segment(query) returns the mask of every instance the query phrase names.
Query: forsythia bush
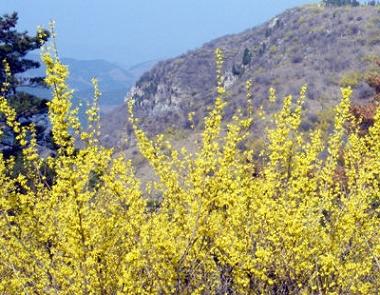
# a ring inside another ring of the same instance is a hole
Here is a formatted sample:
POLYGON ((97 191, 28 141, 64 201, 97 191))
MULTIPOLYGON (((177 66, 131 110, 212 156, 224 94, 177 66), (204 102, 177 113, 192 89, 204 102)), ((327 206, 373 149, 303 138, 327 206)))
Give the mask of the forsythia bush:
MULTIPOLYGON (((300 133, 301 113, 307 87, 302 88, 299 98, 293 101, 291 95, 284 98, 282 107, 273 117, 273 121, 266 131, 266 147, 255 160, 252 151, 239 149, 256 118, 250 93, 251 83, 247 83, 247 112, 238 111, 226 128, 221 123, 226 102, 222 79, 222 52, 216 51, 218 88, 214 108, 206 118, 199 152, 191 154, 184 149, 176 151, 161 136, 152 142, 140 128, 133 116, 133 100, 129 104, 131 120, 140 151, 149 161, 159 180, 143 189, 141 183, 135 176, 131 162, 98 144, 98 112, 97 101, 100 94, 94 80, 95 102, 88 110, 89 128, 82 129, 70 101, 72 94, 66 83, 68 71, 54 55, 43 54, 47 70, 46 83, 51 86, 53 94, 49 109, 54 140, 58 147, 57 155, 42 159, 37 154, 34 126, 21 126, 4 97, 0 97, 0 110, 6 117, 7 124, 12 127, 23 150, 24 166, 21 173, 14 175, 15 158, 0 157, 0 294, 349 294, 379 294, 380 287, 380 110, 376 115, 375 122, 366 135, 358 135, 358 124, 349 113, 351 89, 342 89, 342 99, 336 110, 335 128, 325 145, 319 129, 307 135, 300 133), (155 209, 148 205, 148 194, 161 195, 155 209), (81 149, 75 149, 78 139, 83 143, 81 149), (254 168, 255 163, 260 163, 260 169, 254 168)), ((276 101, 275 92, 271 89, 270 100, 276 101)))

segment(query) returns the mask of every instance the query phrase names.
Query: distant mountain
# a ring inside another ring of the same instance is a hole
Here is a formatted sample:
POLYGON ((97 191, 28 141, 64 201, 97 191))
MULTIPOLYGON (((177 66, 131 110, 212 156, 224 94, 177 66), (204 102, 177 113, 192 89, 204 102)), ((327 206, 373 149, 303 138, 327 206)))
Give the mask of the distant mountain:
POLYGON ((158 61, 156 60, 150 60, 152 61, 147 61, 131 66, 133 67, 128 67, 128 72, 135 77, 139 77, 140 78, 144 73, 149 71, 158 61))
MULTIPOLYGON (((365 81, 365 73, 372 71, 374 57, 380 56, 380 11, 378 6, 344 7, 322 7, 318 5, 309 5, 288 10, 276 17, 261 25, 238 34, 225 36, 212 41, 197 49, 175 58, 160 62, 138 80, 130 93, 137 103, 135 112, 145 130, 153 134, 171 129, 180 133, 188 128, 187 117, 188 112, 196 112, 196 120, 202 118, 215 98, 215 77, 214 52, 216 48, 221 48, 225 55, 224 73, 229 105, 226 113, 229 117, 237 107, 244 107, 245 95, 245 82, 251 79, 253 83, 253 94, 256 107, 266 102, 269 86, 276 88, 279 97, 289 94, 297 95, 300 87, 307 82, 309 86, 308 98, 305 104, 305 108, 308 114, 303 126, 306 130, 339 101, 341 85, 351 85, 354 89, 354 99, 364 101, 370 98, 374 92, 365 81)), ((128 122, 127 107, 122 105, 106 117, 103 124, 106 144, 118 147, 131 132, 128 122)))
MULTIPOLYGON (((143 63, 133 66, 130 70, 123 67, 104 60, 81 60, 70 58, 62 58, 62 63, 68 66, 70 71, 69 84, 75 91, 74 100, 76 102, 80 99, 85 101, 92 98, 93 90, 91 80, 94 77, 98 79, 100 88, 102 95, 100 102, 102 109, 107 110, 121 104, 131 87, 139 78, 142 74, 153 66, 153 62, 149 62, 143 63)), ((50 91, 45 89, 26 89, 27 91, 45 98, 50 98, 50 91)), ((44 75, 44 67, 42 64, 41 68, 27 72, 26 75, 36 75, 34 76, 44 75)), ((35 55, 31 55, 31 59, 40 60, 39 56, 35 55)))

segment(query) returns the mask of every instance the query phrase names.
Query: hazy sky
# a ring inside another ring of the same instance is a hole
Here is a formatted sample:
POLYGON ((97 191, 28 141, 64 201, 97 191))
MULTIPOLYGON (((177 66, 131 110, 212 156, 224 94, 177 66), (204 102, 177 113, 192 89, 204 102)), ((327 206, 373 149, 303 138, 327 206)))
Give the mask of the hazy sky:
POLYGON ((116 62, 131 65, 144 61, 175 56, 200 46, 206 42, 226 34, 237 33, 261 23, 288 8, 317 1, 306 0, 138 0, 0 0, 0 14, 17 11, 19 15, 19 29, 34 32, 37 25, 47 26, 50 19, 55 19, 58 37, 58 45, 61 56, 82 59, 105 59, 116 62))

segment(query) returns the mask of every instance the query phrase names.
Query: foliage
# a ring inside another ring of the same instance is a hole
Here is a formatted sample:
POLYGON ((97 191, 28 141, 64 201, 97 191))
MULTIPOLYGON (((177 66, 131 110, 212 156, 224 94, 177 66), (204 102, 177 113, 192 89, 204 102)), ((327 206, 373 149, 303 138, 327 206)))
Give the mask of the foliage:
POLYGON ((379 69, 380 65, 380 60, 377 58, 373 60, 373 62, 377 67, 366 75, 366 81, 370 87, 371 87, 375 90, 376 96, 375 94, 374 100, 378 102, 380 101, 380 73, 379 69))
POLYGON ((17 32, 15 29, 18 20, 18 16, 16 12, 13 13, 0 16, 0 62, 2 62, 0 69, 0 85, 4 83, 6 78, 6 74, 4 64, 5 61, 10 68, 11 76, 8 80, 10 84, 8 88, 14 94, 16 94, 16 87, 21 86, 32 86, 41 85, 43 81, 41 77, 23 78, 17 75, 25 72, 30 69, 38 68, 41 64, 25 57, 29 52, 39 48, 49 39, 49 31, 39 28, 35 36, 31 36, 26 32, 17 32))
POLYGON ((340 81, 340 85, 343 87, 350 87, 354 88, 363 80, 363 76, 362 73, 353 71, 354 72, 348 72, 343 74, 340 81))
MULTIPOLYGON (((14 177, 10 174, 15 159, 0 157, 0 293, 9 294, 277 294, 377 294, 380 288, 380 244, 379 193, 380 111, 376 113, 373 126, 361 137, 349 112, 351 89, 342 88, 342 100, 336 108, 335 129, 330 135, 326 147, 322 142, 320 129, 307 136, 299 131, 307 88, 303 87, 298 98, 285 97, 281 109, 273 116, 272 125, 267 129, 264 148, 255 163, 251 149, 240 151, 239 146, 247 137, 253 118, 251 83, 247 82, 247 107, 245 112, 239 110, 224 130, 222 126, 223 110, 227 102, 222 75, 223 55, 217 50, 217 95, 213 109, 205 119, 205 127, 198 152, 191 154, 184 149, 177 151, 161 136, 151 141, 141 129, 133 113, 133 100, 129 100, 130 118, 140 150, 156 172, 158 180, 141 188, 130 161, 98 145, 98 98, 100 93, 94 80, 94 104, 88 109, 89 129, 83 130, 71 106, 72 91, 66 86, 68 71, 55 55, 42 55, 47 68, 46 83, 52 87, 53 97, 49 105, 55 143, 59 146, 56 157, 40 158, 36 151, 33 126, 22 126, 17 122, 15 113, 4 98, 0 96, 0 109, 15 132, 23 148, 25 172, 14 177), (82 149, 76 150, 73 134, 82 140, 82 149), (159 196, 155 201, 149 196, 159 196)), ((277 100, 273 88, 269 93, 272 104, 277 100)))
POLYGON ((367 5, 371 6, 375 6, 379 5, 379 1, 373 0, 370 1, 369 2, 368 0, 367 5))
POLYGON ((241 66, 239 65, 233 64, 232 69, 232 74, 236 76, 238 76, 242 74, 243 70, 241 66))
POLYGON ((248 48, 245 48, 243 55, 242 62, 243 65, 249 65, 251 62, 252 58, 252 54, 248 48))
POLYGON ((47 100, 34 96, 24 92, 20 92, 16 94, 18 95, 9 95, 7 98, 8 102, 12 108, 16 111, 17 114, 22 115, 26 115, 38 113, 42 111, 46 110, 47 106, 46 107, 47 101, 47 100))
POLYGON ((360 2, 356 0, 322 0, 322 4, 324 4, 326 6, 359 6, 360 4, 360 2))
POLYGON ((358 104, 354 102, 351 106, 351 112, 356 119, 359 120, 359 129, 362 134, 367 134, 369 129, 374 123, 374 118, 376 114, 380 97, 380 75, 379 71, 380 61, 376 58, 371 61, 378 67, 366 74, 366 81, 370 87, 374 89, 374 93, 369 102, 358 104))

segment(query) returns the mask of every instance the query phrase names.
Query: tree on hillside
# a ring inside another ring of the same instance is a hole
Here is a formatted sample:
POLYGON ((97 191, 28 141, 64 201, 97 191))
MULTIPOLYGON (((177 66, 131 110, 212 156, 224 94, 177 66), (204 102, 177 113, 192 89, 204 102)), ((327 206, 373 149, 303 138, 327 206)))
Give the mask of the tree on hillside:
MULTIPOLYGON (((376 94, 375 95, 373 100, 379 103, 380 101, 380 78, 379 69, 376 73, 376 71, 371 74, 367 77, 367 81, 368 85, 374 89, 376 94)), ((375 59, 375 63, 379 68, 380 66, 380 59, 376 60, 375 59)))
POLYGON ((251 63, 252 57, 252 55, 249 49, 247 48, 246 47, 243 54, 242 63, 243 65, 247 65, 251 63))
MULTIPOLYGON (((352 103, 350 111, 356 119, 360 119, 360 134, 364 135, 368 134, 369 128, 373 125, 375 121, 375 117, 380 101, 380 75, 378 70, 368 75, 366 79, 367 84, 372 88, 373 88, 375 93, 373 97, 366 103, 352 103)), ((376 65, 380 67, 380 59, 375 61, 376 65)))
POLYGON ((356 0, 322 0, 322 4, 326 6, 359 6, 360 4, 360 2, 356 0))
POLYGON ((35 36, 30 36, 27 31, 19 32, 15 29, 18 20, 18 16, 16 12, 11 13, 13 14, 5 14, 0 17, 0 86, 6 79, 6 73, 5 64, 9 65, 10 71, 9 84, 10 82, 8 93, 15 95, 16 93, 16 88, 20 86, 38 86, 42 85, 43 79, 42 77, 20 77, 20 74, 32 69, 36 69, 40 66, 39 62, 24 57, 28 54, 28 53, 41 47, 48 39, 50 35, 48 31, 41 29, 39 29, 35 36))

